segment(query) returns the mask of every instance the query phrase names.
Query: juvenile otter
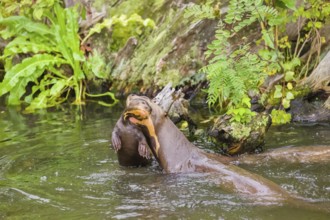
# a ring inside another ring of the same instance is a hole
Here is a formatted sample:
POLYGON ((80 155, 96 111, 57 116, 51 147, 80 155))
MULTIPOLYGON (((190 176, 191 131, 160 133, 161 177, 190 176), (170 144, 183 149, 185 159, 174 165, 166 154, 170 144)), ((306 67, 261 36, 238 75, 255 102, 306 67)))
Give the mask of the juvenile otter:
POLYGON ((112 145, 117 153, 118 161, 121 166, 133 166, 135 167, 148 165, 151 161, 151 155, 148 144, 143 134, 137 127, 132 125, 124 120, 122 114, 120 118, 117 122, 113 130, 112 135, 112 145))

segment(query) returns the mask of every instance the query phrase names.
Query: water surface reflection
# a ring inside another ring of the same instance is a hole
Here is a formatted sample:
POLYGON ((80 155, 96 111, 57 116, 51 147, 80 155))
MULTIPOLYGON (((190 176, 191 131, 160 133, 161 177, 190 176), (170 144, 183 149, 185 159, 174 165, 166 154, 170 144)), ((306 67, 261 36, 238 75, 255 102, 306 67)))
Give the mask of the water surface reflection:
MULTIPOLYGON (((111 109, 91 104, 81 108, 70 106, 34 114, 23 114, 13 108, 0 108, 0 218, 17 219, 110 219, 181 219, 279 219, 297 218, 304 219, 328 219, 326 213, 287 206, 266 206, 250 199, 222 191, 214 182, 210 181, 209 174, 190 174, 168 175, 163 174, 156 163, 149 167, 133 169, 119 167, 115 153, 109 149, 109 142, 112 129, 122 110, 121 105, 111 109)), ((271 179, 289 191, 305 199, 309 199, 319 205, 330 204, 330 184, 329 165, 288 165, 268 164, 264 166, 249 166, 245 168, 271 179)), ((329 130, 329 125, 316 125, 312 127, 303 127, 298 125, 291 127, 273 128, 268 136, 268 147, 288 145, 313 144, 323 144, 330 139, 325 133, 329 130), (314 138, 317 134, 321 139, 314 138)), ((195 117, 205 114, 196 112, 195 117)), ((204 149, 208 147, 205 141, 204 149)))

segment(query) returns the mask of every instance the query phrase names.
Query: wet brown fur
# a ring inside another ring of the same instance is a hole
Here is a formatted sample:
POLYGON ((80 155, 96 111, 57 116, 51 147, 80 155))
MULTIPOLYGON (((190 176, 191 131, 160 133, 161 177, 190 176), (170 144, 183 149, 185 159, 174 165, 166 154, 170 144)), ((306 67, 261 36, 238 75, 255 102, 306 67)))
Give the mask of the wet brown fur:
POLYGON ((123 117, 122 115, 117 122, 113 130, 112 135, 112 147, 116 150, 119 164, 122 166, 135 166, 133 167, 144 166, 150 164, 151 160, 151 156, 147 142, 143 134, 140 129, 133 125, 129 123, 124 121, 123 117))

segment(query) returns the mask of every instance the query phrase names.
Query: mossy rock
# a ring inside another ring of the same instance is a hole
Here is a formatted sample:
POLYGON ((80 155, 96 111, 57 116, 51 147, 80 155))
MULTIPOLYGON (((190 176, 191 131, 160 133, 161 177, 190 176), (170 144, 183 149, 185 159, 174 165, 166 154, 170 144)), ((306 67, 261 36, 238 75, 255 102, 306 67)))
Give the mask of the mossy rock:
POLYGON ((244 124, 236 122, 230 122, 231 116, 225 115, 220 116, 216 119, 214 124, 208 133, 212 137, 213 137, 219 147, 224 154, 235 155, 246 153, 249 153, 261 151, 264 144, 265 135, 267 131, 271 124, 271 120, 268 114, 261 113, 257 113, 252 119, 250 123, 244 124))

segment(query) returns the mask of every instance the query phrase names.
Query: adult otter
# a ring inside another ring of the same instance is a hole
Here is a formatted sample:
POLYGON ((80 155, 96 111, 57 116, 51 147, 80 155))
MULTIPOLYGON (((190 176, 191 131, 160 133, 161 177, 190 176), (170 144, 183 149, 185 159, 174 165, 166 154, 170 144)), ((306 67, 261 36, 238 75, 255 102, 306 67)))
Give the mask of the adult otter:
POLYGON ((229 190, 251 195, 261 196, 268 201, 274 201, 289 198, 288 194, 276 184, 258 175, 249 172, 234 165, 230 165, 227 157, 211 155, 199 149, 187 140, 183 133, 179 130, 167 116, 166 112, 147 97, 144 96, 130 95, 127 99, 124 115, 124 121, 129 121, 129 123, 137 125, 141 128, 154 155, 157 160, 166 173, 202 172, 217 172, 221 178, 217 179, 223 187, 229 190))
POLYGON ((114 128, 112 134, 112 145, 117 153, 118 161, 121 166, 144 166, 148 165, 151 161, 151 156, 147 142, 143 134, 136 126, 132 125, 124 120, 123 116, 121 115, 114 128))
POLYGON ((183 134, 173 123, 167 116, 166 112, 156 104, 152 102, 149 98, 144 96, 131 95, 127 98, 126 107, 124 114, 124 121, 127 121, 133 125, 138 125, 141 129, 155 157, 163 169, 168 173, 197 172, 215 172, 221 175, 212 175, 211 179, 218 182, 226 190, 247 194, 252 198, 260 202, 264 202, 268 205, 272 203, 284 202, 296 207, 301 207, 306 209, 330 212, 329 207, 310 204, 302 200, 293 198, 285 191, 275 183, 260 176, 247 171, 229 163, 227 157, 217 156, 213 154, 209 154, 199 149, 189 142, 183 134))
MULTIPOLYGON (((117 122, 113 130, 112 135, 112 147, 116 150, 118 159, 120 165, 125 166, 144 166, 150 163, 151 155, 148 145, 144 136, 140 129, 125 121, 124 121, 122 115, 117 122)), ((161 107, 165 111, 169 112, 171 119, 177 123, 182 120, 186 120, 189 125, 189 130, 191 131, 196 128, 196 124, 191 120, 188 114, 188 101, 183 98, 184 94, 180 91, 175 91, 171 86, 171 84, 169 84, 163 88, 163 90, 151 101, 161 107)))

